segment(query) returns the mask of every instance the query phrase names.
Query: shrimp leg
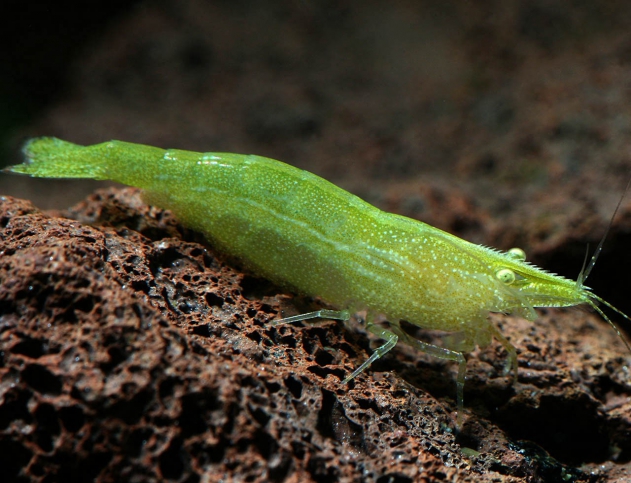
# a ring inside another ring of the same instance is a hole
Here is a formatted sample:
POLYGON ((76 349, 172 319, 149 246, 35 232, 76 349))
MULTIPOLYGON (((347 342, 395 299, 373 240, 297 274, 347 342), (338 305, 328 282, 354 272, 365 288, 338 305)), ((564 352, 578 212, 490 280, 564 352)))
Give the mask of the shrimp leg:
POLYGON ((350 312, 346 310, 339 311, 322 309, 320 310, 276 320, 271 323, 272 326, 277 326, 282 324, 286 324, 298 322, 315 318, 320 318, 337 320, 348 321, 350 318, 350 312))
POLYGON ((466 360, 462 353, 457 351, 424 342, 417 339, 408 334, 398 325, 392 325, 391 330, 397 334, 405 343, 421 351, 439 359, 454 361, 458 363, 458 372, 456 381, 457 391, 457 426, 460 427, 463 420, 463 411, 464 389, 466 370, 466 360))

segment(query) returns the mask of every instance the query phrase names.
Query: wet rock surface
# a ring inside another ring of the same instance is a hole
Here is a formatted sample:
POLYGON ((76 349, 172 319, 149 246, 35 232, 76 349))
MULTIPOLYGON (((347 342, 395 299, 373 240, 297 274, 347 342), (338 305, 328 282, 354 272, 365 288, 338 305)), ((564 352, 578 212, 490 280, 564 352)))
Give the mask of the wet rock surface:
POLYGON ((590 482, 622 481, 629 476, 631 417, 629 355, 611 329, 589 312, 545 310, 535 323, 499 315, 492 318, 518 350, 519 381, 501 375, 506 354, 498 343, 470 354, 465 391, 466 421, 460 433, 455 432, 455 367, 401 345, 347 386, 340 381, 365 358, 377 341, 332 321, 274 327, 269 324, 282 313, 302 313, 321 303, 298 297, 239 270, 237 262, 220 257, 195 233, 180 226, 170 213, 145 205, 135 189, 101 190, 65 213, 42 213, 28 202, 4 196, 0 204, 0 464, 9 481, 353 481, 590 482))

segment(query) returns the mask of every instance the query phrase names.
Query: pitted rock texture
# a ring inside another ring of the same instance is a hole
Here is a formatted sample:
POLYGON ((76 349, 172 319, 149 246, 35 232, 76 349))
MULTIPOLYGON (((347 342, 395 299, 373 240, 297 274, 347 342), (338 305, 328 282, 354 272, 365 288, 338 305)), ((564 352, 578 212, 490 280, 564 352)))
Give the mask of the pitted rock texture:
POLYGON ((493 319, 519 350, 519 382, 502 375, 505 354, 498 343, 470 355, 465 392, 466 421, 460 433, 454 431, 454 366, 400 346, 347 386, 340 381, 367 356, 376 341, 330 320, 284 327, 269 324, 282 313, 312 311, 320 302, 292 296, 268 282, 239 271, 237 262, 218 256, 199 235, 179 226, 171 214, 143 204, 137 189, 102 190, 65 213, 44 214, 25 201, 2 197, 0 203, 0 463, 4 481, 42 482, 63 481, 157 481, 420 482, 443 481, 484 482, 605 482, 628 476, 631 454, 628 355, 615 334, 588 312, 547 312, 535 323, 496 315, 493 319))

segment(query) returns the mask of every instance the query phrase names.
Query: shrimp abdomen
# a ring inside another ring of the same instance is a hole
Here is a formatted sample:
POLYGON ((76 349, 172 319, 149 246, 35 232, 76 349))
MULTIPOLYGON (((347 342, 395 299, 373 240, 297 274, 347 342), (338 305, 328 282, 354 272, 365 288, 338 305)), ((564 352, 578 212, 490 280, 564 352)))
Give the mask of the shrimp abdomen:
POLYGON ((336 305, 344 305, 365 296, 356 290, 362 287, 371 273, 357 254, 362 251, 357 242, 376 232, 383 212, 320 177, 281 162, 258 156, 223 153, 201 153, 179 150, 168 150, 118 141, 112 141, 85 147, 52 138, 35 138, 24 147, 28 162, 7 170, 39 177, 108 179, 142 188, 148 201, 157 206, 172 210, 184 225, 200 231, 221 250, 242 260, 246 266, 262 276, 306 294, 319 296, 336 305))

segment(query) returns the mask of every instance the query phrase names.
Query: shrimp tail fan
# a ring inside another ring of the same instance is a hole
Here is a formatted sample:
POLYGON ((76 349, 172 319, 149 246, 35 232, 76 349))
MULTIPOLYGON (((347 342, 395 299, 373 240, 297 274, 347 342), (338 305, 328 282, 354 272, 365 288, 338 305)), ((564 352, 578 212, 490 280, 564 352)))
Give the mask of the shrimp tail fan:
POLYGON ((5 172, 24 174, 34 177, 53 178, 78 178, 107 179, 105 170, 106 160, 102 154, 89 150, 82 146, 52 137, 42 137, 32 139, 24 146, 23 151, 27 161, 21 164, 4 168, 5 172))

